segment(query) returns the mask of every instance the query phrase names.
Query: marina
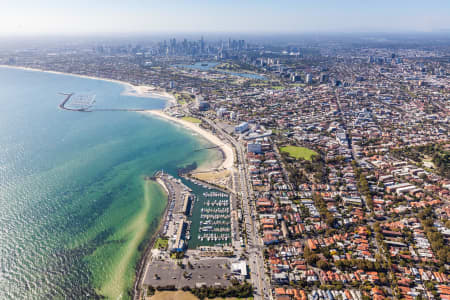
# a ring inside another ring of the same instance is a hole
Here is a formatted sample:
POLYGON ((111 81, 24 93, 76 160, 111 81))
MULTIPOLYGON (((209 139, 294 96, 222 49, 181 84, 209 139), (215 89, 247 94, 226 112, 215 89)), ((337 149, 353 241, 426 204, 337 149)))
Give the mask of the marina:
POLYGON ((196 201, 189 219, 191 222, 191 237, 188 248, 193 249, 204 246, 227 246, 231 245, 231 233, 230 210, 230 195, 222 191, 218 190, 207 184, 197 180, 185 177, 183 180, 187 186, 189 186, 195 195, 196 201))
POLYGON ((187 249, 195 249, 200 246, 225 246, 230 245, 231 235, 230 208, 230 202, 229 195, 224 192, 212 189, 208 186, 197 181, 193 181, 187 178, 176 178, 159 170, 154 176, 145 178, 155 180, 164 188, 168 196, 168 203, 166 215, 160 235, 168 238, 169 249, 173 252, 181 252, 187 249))
POLYGON ((122 107, 124 108, 116 107, 100 107, 96 106, 96 95, 80 95, 73 93, 66 93, 60 92, 59 95, 65 96, 64 100, 59 104, 59 108, 65 110, 79 112, 121 112, 119 111, 126 112, 139 112, 148 110, 144 108, 122 107))
POLYGON ((152 179, 159 183, 165 190, 168 196, 168 203, 162 231, 160 235, 168 238, 168 245, 172 252, 182 252, 186 250, 188 243, 188 241, 191 237, 190 230, 191 222, 188 218, 195 198, 191 189, 184 185, 182 181, 162 171, 157 171, 153 177, 147 177, 147 179, 152 179))
MULTIPOLYGON (((160 240, 167 240, 167 246, 153 248, 150 260, 145 270, 144 284, 148 285, 157 286, 163 283, 173 285, 179 288, 188 286, 192 288, 202 285, 229 286, 235 275, 226 265, 233 254, 231 243, 230 196, 226 193, 213 188, 209 185, 196 180, 192 180, 188 177, 175 177, 160 171, 151 177, 146 177, 147 180, 155 180, 165 189, 168 196, 168 204, 163 229, 159 236, 160 240)), ((233 262, 238 261, 239 257, 234 257, 233 262)))
POLYGON ((59 107, 62 109, 72 111, 86 112, 90 112, 91 107, 94 105, 96 96, 94 95, 91 96, 87 95, 75 95, 75 93, 61 93, 59 94, 63 95, 67 97, 60 103, 59 107))

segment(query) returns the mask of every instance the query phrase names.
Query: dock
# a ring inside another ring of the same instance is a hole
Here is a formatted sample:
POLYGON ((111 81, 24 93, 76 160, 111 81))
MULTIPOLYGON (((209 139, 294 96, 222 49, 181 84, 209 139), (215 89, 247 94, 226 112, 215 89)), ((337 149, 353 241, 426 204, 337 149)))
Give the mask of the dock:
POLYGON ((183 184, 181 180, 161 171, 156 173, 153 177, 161 185, 168 195, 168 211, 163 224, 161 235, 169 237, 169 248, 173 252, 183 252, 187 247, 188 241, 190 238, 190 222, 188 219, 190 212, 195 201, 195 196, 187 186, 183 184))

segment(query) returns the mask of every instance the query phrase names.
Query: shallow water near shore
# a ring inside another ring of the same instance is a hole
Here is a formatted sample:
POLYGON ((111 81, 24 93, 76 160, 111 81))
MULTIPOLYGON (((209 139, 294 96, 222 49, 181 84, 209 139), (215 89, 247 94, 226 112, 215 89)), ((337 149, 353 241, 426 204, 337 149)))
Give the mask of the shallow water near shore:
POLYGON ((177 168, 195 161, 199 164, 219 158, 220 154, 215 150, 193 151, 211 145, 207 141, 165 121, 131 112, 101 112, 83 113, 60 110, 57 105, 65 98, 58 92, 95 94, 98 107, 161 109, 165 104, 164 100, 124 96, 122 85, 109 82, 38 72, 0 68, 0 225, 0 299, 55 299, 68 298, 79 299, 105 297, 110 299, 127 298, 134 279, 135 266, 142 250, 156 228, 166 204, 165 192, 156 184, 144 181, 144 177, 162 168, 175 175, 177 168))

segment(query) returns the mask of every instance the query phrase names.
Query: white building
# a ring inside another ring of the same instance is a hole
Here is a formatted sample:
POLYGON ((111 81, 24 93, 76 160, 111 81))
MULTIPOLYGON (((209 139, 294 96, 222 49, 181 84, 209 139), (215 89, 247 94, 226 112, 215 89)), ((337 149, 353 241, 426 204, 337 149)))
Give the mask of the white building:
POLYGON ((248 275, 247 270, 247 266, 246 261, 242 260, 239 261, 235 263, 232 263, 231 268, 232 273, 244 277, 242 278, 246 278, 248 275))
POLYGON ((223 117, 227 111, 226 108, 222 107, 221 107, 217 110, 216 114, 217 112, 217 117, 219 118, 223 118, 223 117))
POLYGON ((242 123, 235 127, 235 132, 238 133, 242 133, 248 130, 249 128, 249 126, 247 122, 242 122, 242 123))

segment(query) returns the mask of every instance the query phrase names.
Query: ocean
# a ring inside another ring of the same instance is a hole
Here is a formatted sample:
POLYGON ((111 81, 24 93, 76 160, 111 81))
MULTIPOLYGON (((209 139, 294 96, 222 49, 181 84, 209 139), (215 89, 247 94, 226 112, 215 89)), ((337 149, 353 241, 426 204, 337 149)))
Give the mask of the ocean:
POLYGON ((117 83, 49 73, 0 68, 0 299, 92 299, 104 297, 111 299, 127 299, 134 280, 135 268, 141 252, 159 223, 167 201, 163 190, 155 183, 145 181, 144 177, 162 169, 174 175, 178 168, 196 161, 198 165, 221 157, 217 150, 194 151, 209 146, 209 142, 178 125, 134 112, 73 112, 59 109, 58 105, 65 97, 59 93, 95 95, 95 108, 132 108, 161 109, 166 105, 164 100, 122 95, 124 87, 117 83))

